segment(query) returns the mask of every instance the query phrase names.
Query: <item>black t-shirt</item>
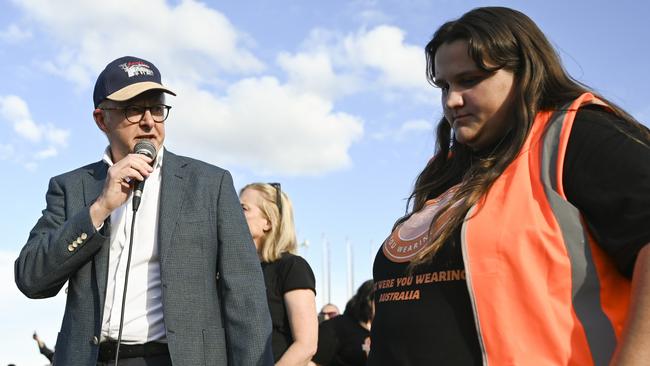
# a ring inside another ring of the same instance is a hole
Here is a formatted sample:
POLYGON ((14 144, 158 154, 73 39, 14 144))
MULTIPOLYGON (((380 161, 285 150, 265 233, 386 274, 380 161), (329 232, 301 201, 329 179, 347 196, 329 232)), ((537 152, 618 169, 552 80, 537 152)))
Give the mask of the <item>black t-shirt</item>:
POLYGON ((261 263, 266 286, 267 299, 271 316, 273 328, 272 331, 272 346, 275 362, 279 359, 293 342, 288 316, 284 300, 284 294, 293 290, 302 289, 309 289, 315 292, 315 277, 309 265, 302 257, 287 253, 283 253, 280 259, 273 262, 263 262, 261 263))
MULTIPOLYGON (((400 262, 399 252, 390 250, 390 236, 376 255, 373 271, 376 289, 375 298, 376 312, 371 331, 372 345, 368 362, 369 366, 388 365, 416 366, 441 365, 481 365, 482 361, 471 304, 465 279, 465 272, 460 245, 460 230, 456 231, 453 241, 445 244, 431 261, 415 269, 411 275, 407 273, 408 262, 400 262)), ((588 227, 595 239, 616 263, 621 273, 630 277, 639 250, 650 241, 650 149, 632 141, 615 126, 627 131, 634 136, 639 136, 638 132, 630 129, 616 117, 597 108, 587 107, 578 112, 570 137, 564 164, 563 181, 566 196, 583 214, 588 227)), ((400 249, 409 250, 422 244, 415 242, 408 246, 401 245, 400 249)))
POLYGON ((370 332, 346 313, 323 322, 319 325, 318 344, 318 348, 316 353, 312 359, 316 364, 326 366, 366 366, 367 354, 364 348, 368 349, 370 341, 370 332))

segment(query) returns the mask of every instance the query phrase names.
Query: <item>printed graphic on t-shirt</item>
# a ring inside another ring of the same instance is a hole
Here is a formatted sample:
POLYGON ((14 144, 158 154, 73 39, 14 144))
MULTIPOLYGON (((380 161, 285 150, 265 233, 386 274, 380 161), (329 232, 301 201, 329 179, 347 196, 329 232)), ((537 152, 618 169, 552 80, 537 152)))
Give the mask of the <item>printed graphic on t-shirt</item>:
POLYGON ((375 281, 375 288, 377 292, 375 300, 379 303, 390 301, 401 301, 420 300, 422 285, 441 282, 465 280, 465 269, 455 269, 453 270, 445 270, 422 273, 401 277, 375 281), (405 288, 416 285, 409 289, 405 288))
MULTIPOLYGON (((432 220, 443 206, 447 204, 457 190, 459 186, 454 186, 438 197, 434 199, 427 201, 424 208, 413 214, 405 221, 398 225, 398 226, 385 241, 382 247, 385 255, 389 260, 398 263, 410 262, 422 250, 431 244, 430 236, 432 220)), ((445 219, 443 217, 440 223, 445 219)))
MULTIPOLYGON (((458 188, 452 188, 436 199, 427 201, 423 209, 413 215, 399 225, 378 250, 373 267, 375 314, 372 326, 372 346, 367 365, 375 366, 410 365, 480 365, 481 357, 467 285, 465 269, 460 241, 460 228, 454 228, 452 234, 436 252, 434 256, 416 266, 411 266, 414 259, 430 246, 436 231, 441 228, 436 225, 430 235, 431 222, 443 205, 458 202, 450 201, 458 188)), ((440 222, 449 222, 443 217, 440 222)))

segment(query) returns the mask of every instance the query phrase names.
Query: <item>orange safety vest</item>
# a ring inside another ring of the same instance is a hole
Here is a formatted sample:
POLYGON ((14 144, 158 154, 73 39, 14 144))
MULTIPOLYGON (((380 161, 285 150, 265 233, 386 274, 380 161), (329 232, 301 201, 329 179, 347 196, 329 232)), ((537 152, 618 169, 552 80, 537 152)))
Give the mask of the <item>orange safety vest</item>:
POLYGON ((567 201, 563 187, 563 164, 570 133, 578 109, 585 104, 603 103, 587 92, 559 111, 541 111, 536 117, 528 137, 519 155, 493 184, 488 193, 469 211, 462 229, 461 239, 467 282, 474 313, 484 365, 504 366, 509 365, 607 365, 613 355, 626 318, 630 293, 630 281, 619 273, 612 262, 592 238, 577 208, 567 201))

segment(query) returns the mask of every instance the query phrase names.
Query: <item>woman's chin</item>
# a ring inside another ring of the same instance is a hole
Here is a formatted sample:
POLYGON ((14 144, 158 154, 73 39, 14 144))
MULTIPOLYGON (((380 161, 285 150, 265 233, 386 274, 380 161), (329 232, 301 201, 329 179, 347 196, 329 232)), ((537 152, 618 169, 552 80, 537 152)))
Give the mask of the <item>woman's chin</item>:
POLYGON ((462 127, 457 129, 454 129, 454 133, 455 139, 458 143, 462 144, 474 149, 473 145, 477 144, 476 143, 476 132, 471 129, 466 128, 462 127))

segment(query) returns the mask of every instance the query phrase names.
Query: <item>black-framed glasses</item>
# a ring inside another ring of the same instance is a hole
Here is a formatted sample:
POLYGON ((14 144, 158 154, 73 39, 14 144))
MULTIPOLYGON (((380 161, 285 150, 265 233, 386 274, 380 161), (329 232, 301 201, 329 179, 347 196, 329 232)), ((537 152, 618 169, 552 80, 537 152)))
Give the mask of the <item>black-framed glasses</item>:
POLYGON ((321 311, 319 314, 323 316, 327 316, 327 317, 331 318, 335 317, 339 315, 339 312, 337 311, 321 311))
POLYGON ((125 118, 131 123, 140 123, 144 117, 144 115, 148 109, 155 123, 161 123, 165 121, 169 114, 169 110, 173 107, 163 104, 157 104, 149 106, 133 105, 128 105, 124 107, 108 108, 99 108, 105 110, 119 110, 123 111, 125 118))
POLYGON ((276 192, 276 204, 278 207, 280 218, 282 217, 282 197, 281 184, 276 182, 272 182, 274 183, 267 183, 271 186, 275 188, 276 192))

